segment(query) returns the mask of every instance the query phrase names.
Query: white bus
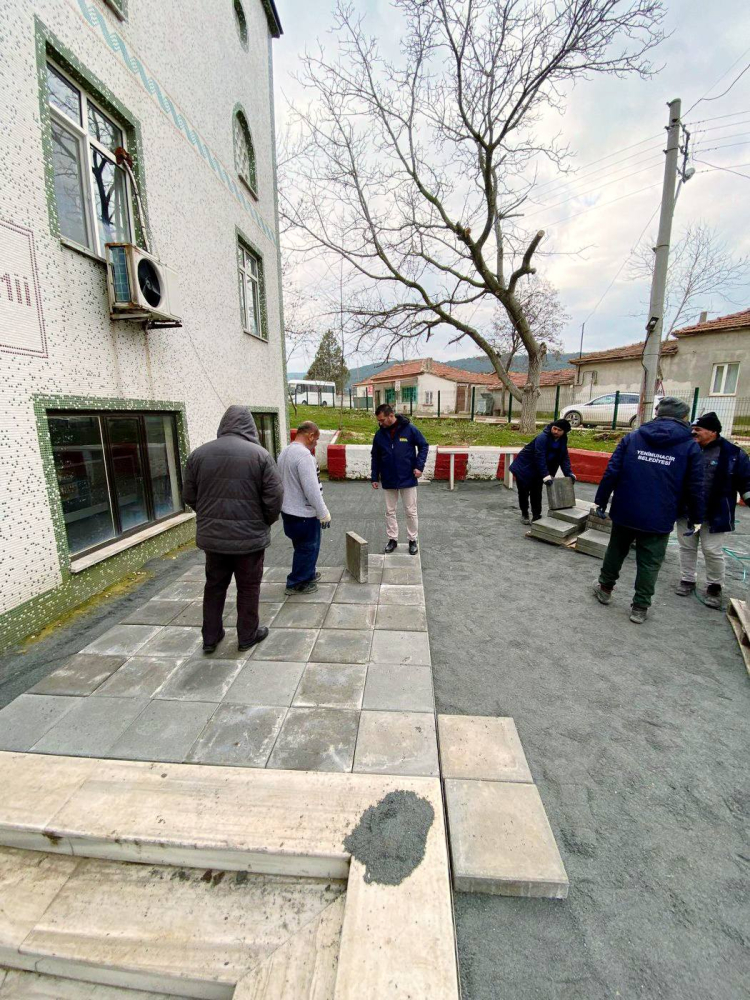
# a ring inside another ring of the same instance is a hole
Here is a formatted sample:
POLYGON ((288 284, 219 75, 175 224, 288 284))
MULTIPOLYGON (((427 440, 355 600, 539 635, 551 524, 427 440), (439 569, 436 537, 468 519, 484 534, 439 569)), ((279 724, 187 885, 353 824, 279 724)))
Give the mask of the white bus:
POLYGON ((335 382, 324 382, 313 380, 301 380, 293 379, 288 382, 290 396, 296 405, 335 406, 335 382))

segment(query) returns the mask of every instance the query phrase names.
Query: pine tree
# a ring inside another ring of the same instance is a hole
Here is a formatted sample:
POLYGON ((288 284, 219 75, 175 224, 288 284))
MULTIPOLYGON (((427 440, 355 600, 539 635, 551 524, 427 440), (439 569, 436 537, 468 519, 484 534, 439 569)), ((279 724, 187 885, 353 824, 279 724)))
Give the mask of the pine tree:
POLYGON ((337 393, 342 395, 349 373, 342 349, 333 330, 328 329, 322 337, 313 362, 306 375, 306 379, 310 380, 331 381, 335 382, 337 393))

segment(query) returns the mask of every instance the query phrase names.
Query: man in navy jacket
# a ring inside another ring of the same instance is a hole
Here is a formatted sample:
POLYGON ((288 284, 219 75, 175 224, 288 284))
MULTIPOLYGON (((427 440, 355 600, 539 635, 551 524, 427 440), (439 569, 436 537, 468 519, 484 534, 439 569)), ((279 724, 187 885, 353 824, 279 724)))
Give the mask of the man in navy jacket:
POLYGON ((373 439, 371 455, 371 480, 373 489, 383 487, 386 505, 386 524, 388 539, 384 552, 391 553, 398 545, 398 523, 396 513, 398 497, 400 492, 406 515, 410 554, 417 555, 418 549, 417 482, 423 471, 427 458, 429 446, 423 435, 404 415, 395 414, 390 404, 382 404, 376 408, 376 418, 380 426, 373 439))
POLYGON ((727 533, 734 531, 737 493, 750 500, 750 459, 742 449, 721 437, 722 426, 715 412, 708 412, 693 423, 693 435, 701 449, 704 471, 704 494, 706 505, 706 515, 700 530, 693 530, 686 511, 681 512, 681 518, 677 523, 677 533, 680 549, 681 579, 676 589, 677 595, 688 596, 695 592, 698 546, 700 540, 705 562, 707 586, 704 602, 708 607, 721 609, 725 570, 724 546, 727 533))
POLYGON ((666 553, 668 539, 683 506, 697 531, 704 517, 703 462, 699 448, 686 421, 690 410, 687 404, 674 397, 665 397, 657 407, 656 418, 622 439, 609 462, 596 494, 597 513, 603 518, 610 495, 615 492, 610 514, 613 524, 598 583, 593 590, 601 604, 608 604, 624 560, 635 540, 637 571, 630 620, 636 623, 645 622, 658 575, 666 553))
POLYGON ((547 425, 532 441, 526 444, 509 468, 516 480, 519 504, 523 523, 528 524, 541 518, 542 508, 542 485, 551 482, 560 467, 564 475, 575 480, 571 467, 568 451, 567 436, 571 429, 570 423, 564 418, 560 418, 547 425), (529 518, 529 502, 531 506, 531 518, 529 518))

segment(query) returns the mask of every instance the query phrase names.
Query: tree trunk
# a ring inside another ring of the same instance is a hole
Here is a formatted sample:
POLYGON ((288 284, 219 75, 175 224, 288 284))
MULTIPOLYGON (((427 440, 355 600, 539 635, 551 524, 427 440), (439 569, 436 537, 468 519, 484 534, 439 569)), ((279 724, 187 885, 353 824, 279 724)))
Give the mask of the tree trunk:
POLYGON ((527 380, 522 391, 520 428, 521 433, 534 433, 536 429, 536 418, 537 406, 540 393, 539 384, 541 371, 544 360, 544 350, 528 354, 528 371, 527 380))

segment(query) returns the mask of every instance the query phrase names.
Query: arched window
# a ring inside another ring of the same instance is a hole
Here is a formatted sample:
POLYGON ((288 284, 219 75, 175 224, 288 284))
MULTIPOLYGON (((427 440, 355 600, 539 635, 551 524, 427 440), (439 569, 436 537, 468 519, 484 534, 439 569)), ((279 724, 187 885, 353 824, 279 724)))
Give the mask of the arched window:
POLYGON ((248 33, 247 22, 241 0, 233 0, 233 5, 236 24, 241 43, 246 50, 248 46, 248 33))
POLYGON ((253 194, 257 197, 257 180, 255 155, 249 127, 243 111, 236 111, 234 118, 234 140, 235 162, 237 173, 253 194))

